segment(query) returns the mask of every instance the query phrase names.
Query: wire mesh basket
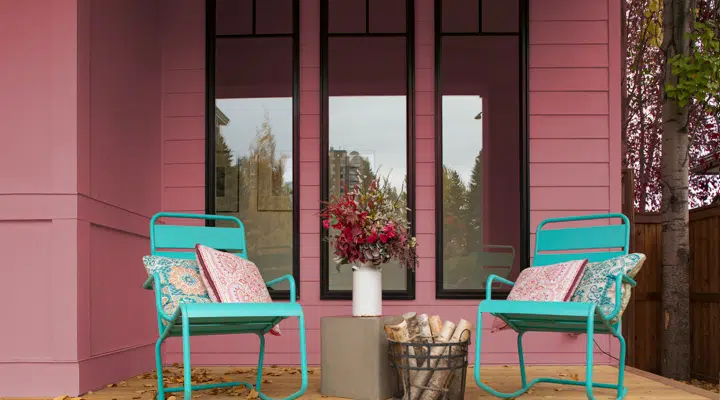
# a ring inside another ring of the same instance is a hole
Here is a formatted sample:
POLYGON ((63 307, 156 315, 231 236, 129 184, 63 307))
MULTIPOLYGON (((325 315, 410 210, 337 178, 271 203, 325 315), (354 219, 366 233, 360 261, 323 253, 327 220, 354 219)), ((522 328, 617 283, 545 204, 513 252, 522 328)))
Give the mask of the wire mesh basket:
POLYGON ((420 343, 404 343, 388 339, 388 351, 397 389, 393 399, 416 400, 463 400, 465 391, 468 362, 467 358, 470 341, 442 343, 438 342, 420 343))

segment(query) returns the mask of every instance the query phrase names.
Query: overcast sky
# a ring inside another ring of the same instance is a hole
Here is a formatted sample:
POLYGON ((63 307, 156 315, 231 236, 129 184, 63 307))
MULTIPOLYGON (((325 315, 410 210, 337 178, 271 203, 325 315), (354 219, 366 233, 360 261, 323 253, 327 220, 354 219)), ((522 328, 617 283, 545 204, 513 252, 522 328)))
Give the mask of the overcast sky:
MULTIPOLYGON (((380 170, 380 176, 390 174, 390 182, 399 188, 402 184, 406 173, 406 105, 404 96, 375 96, 371 97, 334 97, 330 99, 330 147, 359 152, 370 157, 373 170, 380 170)), ((276 139, 278 156, 285 154, 288 158, 284 181, 292 181, 292 100, 288 98, 260 98, 256 99, 217 99, 217 106, 231 121, 222 131, 229 146, 238 157, 246 156, 267 111, 276 139)), ((477 96, 446 96, 443 100, 443 142, 444 164, 457 170, 467 185, 476 155, 482 146, 482 122, 473 118, 482 110, 482 100, 477 96)))

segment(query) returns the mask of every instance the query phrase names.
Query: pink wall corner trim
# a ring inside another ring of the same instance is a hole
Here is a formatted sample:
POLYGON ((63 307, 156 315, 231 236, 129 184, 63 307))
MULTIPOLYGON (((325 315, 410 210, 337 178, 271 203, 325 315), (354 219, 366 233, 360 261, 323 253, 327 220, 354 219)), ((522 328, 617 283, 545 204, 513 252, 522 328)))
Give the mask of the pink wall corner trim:
POLYGON ((622 180, 621 176, 622 158, 621 149, 622 129, 621 102, 622 64, 624 60, 621 49, 623 41, 621 23, 622 25, 621 15, 622 11, 621 0, 608 0, 609 28, 609 58, 610 62, 609 71, 609 100, 610 104, 609 111, 610 122, 609 131, 610 177, 610 199, 611 211, 620 212, 622 207, 622 180))
MULTIPOLYGON (((609 82, 610 122, 609 131, 610 177, 610 211, 617 212, 622 212, 622 169, 623 158, 622 149, 622 73, 625 69, 621 66, 625 59, 622 50, 624 41, 621 15, 624 11, 620 0, 608 0, 609 28, 609 55, 610 65, 609 82)), ((618 344, 612 339, 609 350, 614 357, 619 357, 620 350, 618 344)))

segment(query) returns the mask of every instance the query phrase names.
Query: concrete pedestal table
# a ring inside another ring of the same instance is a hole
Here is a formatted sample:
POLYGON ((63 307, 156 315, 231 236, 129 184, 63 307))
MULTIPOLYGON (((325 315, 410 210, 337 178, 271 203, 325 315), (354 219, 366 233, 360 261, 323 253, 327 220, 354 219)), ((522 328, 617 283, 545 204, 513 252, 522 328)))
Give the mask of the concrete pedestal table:
POLYGON ((387 338, 383 328, 386 317, 325 317, 321 318, 321 391, 323 395, 361 400, 383 400, 393 397, 397 381, 389 362, 387 338))

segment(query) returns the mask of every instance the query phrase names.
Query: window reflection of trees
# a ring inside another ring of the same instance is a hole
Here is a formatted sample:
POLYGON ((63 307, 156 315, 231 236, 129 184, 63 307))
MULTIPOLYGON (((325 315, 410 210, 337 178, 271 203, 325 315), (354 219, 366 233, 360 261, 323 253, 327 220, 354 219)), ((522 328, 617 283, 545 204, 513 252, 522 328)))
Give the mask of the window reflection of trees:
POLYGON ((284 178, 289 160, 287 155, 277 154, 277 141, 270 118, 270 114, 266 113, 263 121, 256 129, 255 137, 252 141, 246 154, 242 156, 240 150, 233 151, 228 144, 228 140, 220 128, 216 133, 216 166, 218 170, 224 170, 223 174, 217 174, 216 178, 224 181, 215 183, 217 188, 223 187, 224 196, 220 196, 219 190, 216 199, 217 213, 236 216, 242 220, 246 230, 247 250, 250 258, 261 267, 264 275, 270 278, 282 275, 288 272, 292 264, 292 182, 285 182, 284 178))

